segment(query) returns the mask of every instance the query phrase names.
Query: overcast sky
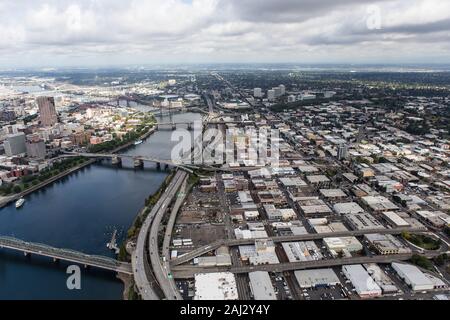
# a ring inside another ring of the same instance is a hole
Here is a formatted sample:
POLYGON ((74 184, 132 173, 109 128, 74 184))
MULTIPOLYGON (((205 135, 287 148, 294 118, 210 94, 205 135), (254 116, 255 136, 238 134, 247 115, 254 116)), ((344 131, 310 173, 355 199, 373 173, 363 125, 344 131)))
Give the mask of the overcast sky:
POLYGON ((358 0, 76 0, 0 0, 0 67, 97 66, 132 64, 246 62, 350 63, 450 63, 450 0, 384 0, 380 1, 358 0))

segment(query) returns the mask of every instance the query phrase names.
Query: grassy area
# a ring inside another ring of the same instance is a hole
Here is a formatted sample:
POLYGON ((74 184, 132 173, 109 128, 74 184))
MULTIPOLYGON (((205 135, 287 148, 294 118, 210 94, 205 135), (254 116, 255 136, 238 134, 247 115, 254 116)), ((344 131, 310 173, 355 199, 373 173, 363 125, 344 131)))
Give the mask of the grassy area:
POLYGON ((414 254, 410 260, 413 264, 425 269, 432 271, 434 271, 433 265, 432 262, 425 257, 420 255, 414 254))
POLYGON ((405 233, 402 233, 402 237, 406 240, 412 243, 417 246, 426 250, 436 250, 440 248, 441 242, 440 240, 436 240, 428 236, 419 234, 411 234, 407 232, 403 232, 405 233))

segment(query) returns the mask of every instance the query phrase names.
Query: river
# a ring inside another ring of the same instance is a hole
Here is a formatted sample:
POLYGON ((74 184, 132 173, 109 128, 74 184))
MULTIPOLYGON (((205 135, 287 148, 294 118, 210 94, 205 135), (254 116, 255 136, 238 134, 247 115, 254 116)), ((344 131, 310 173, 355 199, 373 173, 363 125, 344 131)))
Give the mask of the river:
MULTIPOLYGON (((140 170, 133 169, 131 164, 124 162, 124 168, 116 168, 107 163, 101 164, 94 164, 68 176, 26 197, 26 201, 23 207, 17 210, 13 203, 0 210, 0 235, 16 237, 28 241, 38 242, 58 247, 78 250, 87 253, 114 256, 106 247, 114 228, 118 230, 118 244, 126 237, 126 232, 144 203, 145 198, 157 190, 169 172, 159 171, 151 164, 140 170)), ((124 287, 121 281, 117 279, 114 273, 93 268, 86 269, 82 268, 81 290, 68 290, 66 284, 67 277, 66 270, 68 264, 63 262, 54 263, 51 259, 34 256, 26 257, 21 253, 0 249, 0 300, 9 299, 121 299, 124 287)), ((157 157, 169 159, 171 149, 175 142, 171 142, 171 131, 157 131, 140 145, 131 148, 123 153, 157 157)), ((199 120, 202 115, 193 113, 173 114, 173 121, 199 120)), ((158 121, 169 122, 169 117, 158 117, 158 121)))

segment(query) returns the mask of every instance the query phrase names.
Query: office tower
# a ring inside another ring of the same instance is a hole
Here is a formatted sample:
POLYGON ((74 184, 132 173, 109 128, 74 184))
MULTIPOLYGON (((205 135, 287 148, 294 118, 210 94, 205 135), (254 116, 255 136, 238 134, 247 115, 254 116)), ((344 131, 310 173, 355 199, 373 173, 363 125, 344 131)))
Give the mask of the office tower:
POLYGON ((268 90, 267 93, 267 97, 269 101, 274 101, 275 99, 275 91, 273 90, 268 90))
POLYGON ((27 155, 29 158, 38 159, 45 159, 46 153, 46 147, 44 141, 41 139, 34 139, 34 138, 26 141, 26 151, 27 155))
POLYGON ((257 98, 261 98, 262 96, 262 89, 260 88, 254 88, 254 97, 257 98))
POLYGON ((279 85, 280 93, 280 95, 284 95, 286 93, 286 89, 284 85, 279 85))
POLYGON ((281 93, 281 89, 280 87, 276 87, 271 89, 274 90, 275 96, 275 98, 277 98, 281 96, 282 95, 281 93))
POLYGON ((26 153, 25 136, 26 135, 22 132, 20 133, 7 135, 5 140, 4 143, 4 147, 6 155, 10 157, 17 155, 26 153))
POLYGON ((58 120, 55 106, 55 102, 53 97, 39 97, 36 99, 39 109, 40 117, 40 121, 42 126, 52 126, 58 122, 58 120))

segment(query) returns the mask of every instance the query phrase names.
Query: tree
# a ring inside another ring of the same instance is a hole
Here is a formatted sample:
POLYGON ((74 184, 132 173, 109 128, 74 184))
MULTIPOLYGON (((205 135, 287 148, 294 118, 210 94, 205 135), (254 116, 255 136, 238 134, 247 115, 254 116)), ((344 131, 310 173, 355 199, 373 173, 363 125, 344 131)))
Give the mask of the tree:
POLYGON ((22 187, 19 185, 15 185, 13 189, 14 193, 20 193, 22 191, 22 187))

